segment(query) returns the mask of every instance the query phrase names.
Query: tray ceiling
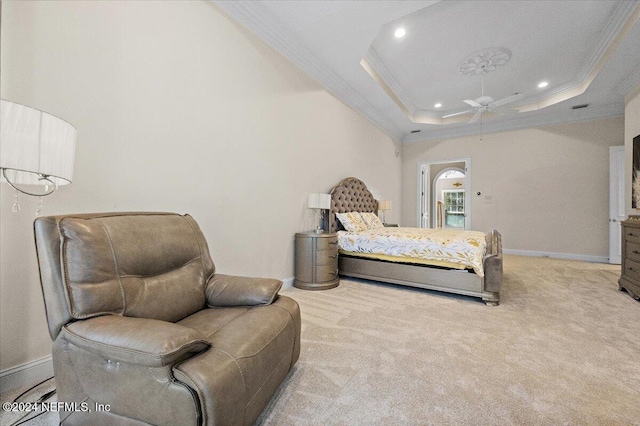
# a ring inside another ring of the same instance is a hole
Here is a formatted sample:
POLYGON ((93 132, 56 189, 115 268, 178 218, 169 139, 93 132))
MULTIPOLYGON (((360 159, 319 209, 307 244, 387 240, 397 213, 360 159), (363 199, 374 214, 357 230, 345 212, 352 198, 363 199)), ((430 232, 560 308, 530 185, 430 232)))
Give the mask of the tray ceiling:
POLYGON ((317 80, 329 91, 357 110, 396 140, 407 142, 438 139, 478 133, 521 128, 624 114, 624 96, 640 83, 640 7, 637 1, 276 1, 213 1, 222 9, 317 80), (506 107, 520 112, 513 114, 484 113, 480 122, 467 124, 473 113, 447 118, 441 116, 470 109, 462 100, 480 98, 484 82, 484 94, 498 100, 521 92, 525 97, 506 107), (483 75, 464 75, 459 68, 468 55, 492 48, 502 48, 512 53, 507 63, 483 75), (400 27, 406 32, 400 39, 394 35, 400 27), (577 104, 590 104, 587 108, 572 110, 577 104), (547 87, 537 88, 541 81, 549 82, 547 87))

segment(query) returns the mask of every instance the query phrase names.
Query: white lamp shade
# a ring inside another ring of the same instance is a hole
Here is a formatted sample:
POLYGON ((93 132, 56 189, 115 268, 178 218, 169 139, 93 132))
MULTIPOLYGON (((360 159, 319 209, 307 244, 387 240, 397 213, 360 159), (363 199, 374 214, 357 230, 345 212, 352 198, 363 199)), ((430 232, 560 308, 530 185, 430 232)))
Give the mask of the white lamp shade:
POLYGON ((378 209, 382 211, 391 210, 391 201, 387 200, 381 200, 379 201, 378 202, 378 209))
POLYGON ((51 182, 41 180, 42 175, 47 176, 50 181, 58 185, 66 185, 72 182, 76 137, 76 129, 69 123, 59 118, 36 109, 4 100, 0 100, 0 168, 5 169, 8 179, 13 183, 31 185, 44 185, 51 182))
POLYGON ((309 194, 308 205, 309 208, 326 209, 330 209, 331 203, 331 198, 330 194, 317 194, 313 193, 309 194))

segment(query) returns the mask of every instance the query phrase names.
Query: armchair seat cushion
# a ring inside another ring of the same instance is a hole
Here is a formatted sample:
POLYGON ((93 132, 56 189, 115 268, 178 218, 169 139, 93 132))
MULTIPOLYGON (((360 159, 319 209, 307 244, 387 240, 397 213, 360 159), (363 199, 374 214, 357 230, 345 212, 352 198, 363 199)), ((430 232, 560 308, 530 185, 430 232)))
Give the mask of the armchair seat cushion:
POLYGON ((177 324, 190 328, 202 334, 208 342, 211 336, 220 329, 250 309, 249 307, 235 307, 231 308, 208 308, 197 312, 178 322, 177 324))
POLYGON ((244 419, 237 424, 251 424, 260 413, 288 372, 298 356, 299 347, 291 345, 299 331, 299 320, 295 320, 297 312, 291 312, 292 300, 284 296, 278 296, 274 303, 247 308, 211 308, 203 310, 184 319, 179 324, 186 327, 192 327, 197 334, 202 334, 211 346, 206 352, 186 360, 174 367, 174 373, 177 378, 202 392, 201 398, 204 402, 203 410, 206 424, 215 424, 224 423, 224 419, 228 418, 227 410, 244 413, 244 419), (225 373, 215 374, 202 374, 203 367, 210 369, 214 364, 217 368, 224 366, 225 373), (221 393, 226 395, 227 405, 218 405, 221 393))

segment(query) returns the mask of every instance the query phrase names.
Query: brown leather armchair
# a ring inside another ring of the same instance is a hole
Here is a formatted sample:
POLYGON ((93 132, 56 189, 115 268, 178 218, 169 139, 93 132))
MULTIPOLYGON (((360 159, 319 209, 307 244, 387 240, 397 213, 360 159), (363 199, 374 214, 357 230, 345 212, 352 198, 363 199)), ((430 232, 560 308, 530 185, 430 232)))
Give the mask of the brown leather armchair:
POLYGON ((206 241, 196 222, 190 216, 167 213, 107 213, 37 218, 34 224, 40 274, 50 333, 53 340, 52 354, 61 411, 61 424, 176 425, 232 425, 253 424, 298 358, 300 347, 300 312, 296 301, 277 294, 283 282, 274 279, 246 278, 216 274, 206 241))

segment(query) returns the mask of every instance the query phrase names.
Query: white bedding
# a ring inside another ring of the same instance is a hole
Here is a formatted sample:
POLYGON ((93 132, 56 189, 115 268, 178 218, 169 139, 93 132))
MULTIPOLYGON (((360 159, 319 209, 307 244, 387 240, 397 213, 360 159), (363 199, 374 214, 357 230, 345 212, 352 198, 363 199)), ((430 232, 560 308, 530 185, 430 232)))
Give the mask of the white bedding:
POLYGON ((419 263, 451 267, 461 269, 467 268, 472 269, 480 277, 484 277, 483 260, 486 250, 486 243, 485 234, 481 232, 446 229, 428 229, 416 228, 389 227, 357 232, 338 231, 338 246, 342 253, 358 255, 393 261, 408 262, 414 260, 419 263))

